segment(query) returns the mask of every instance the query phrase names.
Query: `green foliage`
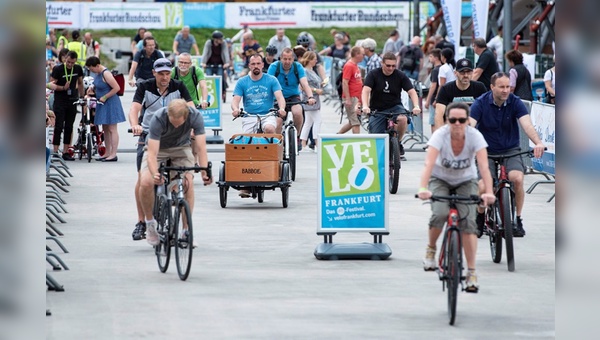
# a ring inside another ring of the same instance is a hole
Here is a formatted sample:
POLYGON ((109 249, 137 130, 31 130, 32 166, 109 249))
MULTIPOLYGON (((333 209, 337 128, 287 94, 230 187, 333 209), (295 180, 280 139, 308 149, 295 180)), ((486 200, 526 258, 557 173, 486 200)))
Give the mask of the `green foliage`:
MULTIPOLYGON (((363 39, 369 37, 377 40, 377 50, 381 51, 389 33, 395 27, 367 27, 347 28, 328 27, 330 28, 312 28, 308 29, 292 28, 286 29, 286 34, 294 46, 297 37, 300 32, 306 31, 312 34, 317 42, 317 49, 320 50, 324 47, 333 44, 333 39, 330 30, 334 28, 340 31, 345 31, 350 35, 352 46, 359 39, 363 39)), ((172 49, 173 40, 178 30, 176 29, 150 29, 162 50, 168 51, 172 49)), ((120 29, 118 30, 99 30, 93 31, 94 37, 98 39, 102 37, 129 37, 133 38, 136 34, 136 30, 130 29, 120 29)), ((261 46, 265 47, 269 40, 275 33, 275 29, 253 29, 255 38, 261 46)), ((196 29, 192 28, 191 33, 196 38, 201 53, 205 41, 211 37, 213 29, 196 29)), ((240 29, 221 29, 225 37, 233 37, 240 29)))

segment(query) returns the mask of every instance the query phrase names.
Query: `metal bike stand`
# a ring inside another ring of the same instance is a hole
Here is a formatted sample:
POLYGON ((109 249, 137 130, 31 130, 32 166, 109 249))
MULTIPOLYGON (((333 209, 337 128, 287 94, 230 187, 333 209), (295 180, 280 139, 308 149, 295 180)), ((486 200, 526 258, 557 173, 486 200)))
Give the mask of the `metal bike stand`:
POLYGON ((333 236, 337 232, 317 232, 317 235, 324 237, 324 242, 319 244, 315 249, 314 254, 315 257, 320 260, 333 260, 352 259, 375 260, 386 260, 392 253, 391 249, 386 243, 382 243, 382 235, 389 235, 389 232, 370 232, 370 234, 374 236, 373 243, 333 243, 333 236))

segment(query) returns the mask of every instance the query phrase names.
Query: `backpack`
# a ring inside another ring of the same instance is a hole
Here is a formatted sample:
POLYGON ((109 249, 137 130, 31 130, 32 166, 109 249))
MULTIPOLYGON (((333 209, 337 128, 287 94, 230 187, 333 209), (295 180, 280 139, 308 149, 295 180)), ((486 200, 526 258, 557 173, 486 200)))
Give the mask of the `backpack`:
MULTIPOLYGON (((196 68, 193 64, 190 71, 192 72, 192 79, 195 89, 197 100, 199 100, 199 96, 197 87, 199 82, 197 76, 196 72, 196 68)), ((180 80, 179 67, 175 67, 175 74, 174 79, 176 80, 180 80)))
POLYGON ((338 95, 341 98, 343 94, 343 90, 342 83, 343 77, 341 72, 338 77, 336 79, 336 87, 338 95))
POLYGON ((414 71, 418 65, 419 61, 418 60, 417 51, 415 51, 419 48, 415 46, 407 46, 407 48, 404 53, 401 57, 401 70, 403 70, 414 71))
MULTIPOLYGON (((297 79, 298 79, 298 84, 300 80, 299 75, 296 64, 296 62, 293 62, 292 65, 293 72, 297 79)), ((277 68, 274 76, 277 78, 281 72, 280 69, 281 62, 280 61, 276 61, 275 64, 277 64, 277 68)))

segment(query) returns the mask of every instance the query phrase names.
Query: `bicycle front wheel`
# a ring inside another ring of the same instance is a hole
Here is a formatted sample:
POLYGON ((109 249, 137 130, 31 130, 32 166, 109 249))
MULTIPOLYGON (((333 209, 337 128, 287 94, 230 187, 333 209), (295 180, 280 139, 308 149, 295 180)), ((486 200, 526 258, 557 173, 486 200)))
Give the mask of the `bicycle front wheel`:
POLYGON ((456 316, 458 287, 460 283, 461 271, 459 259, 460 255, 459 238, 458 231, 449 231, 450 233, 448 241, 449 241, 447 248, 447 262, 448 266, 447 271, 448 305, 448 310, 449 324, 453 326, 456 316))
POLYGON ((513 272, 515 269, 514 250, 513 239, 513 206, 511 196, 511 192, 509 188, 502 188, 500 194, 501 199, 500 208, 500 213, 504 230, 504 237, 506 245, 506 249, 507 265, 509 271, 513 272))
POLYGON ((88 163, 91 162, 92 158, 93 149, 92 144, 92 137, 91 133, 88 133, 87 136, 87 144, 86 142, 87 148, 87 154, 86 152, 88 163))
POLYGON ((175 220, 176 232, 174 236, 175 238, 175 248, 176 262, 179 278, 182 280, 186 280, 189 275, 192 261, 193 245, 193 231, 191 213, 188 203, 185 201, 180 201, 176 209, 175 220))
POLYGON ((164 274, 167 270, 169 265, 171 253, 170 238, 170 228, 173 228, 170 224, 171 221, 170 208, 165 195, 159 195, 156 199, 154 215, 157 220, 157 230, 160 242, 155 248, 155 252, 157 259, 159 270, 164 274))
POLYGON ((498 208, 497 203, 495 203, 486 209, 485 216, 485 224, 488 229, 488 235, 490 244, 490 248, 492 259, 494 263, 500 263, 502 256, 502 234, 499 227, 498 222, 498 208))
POLYGON ((400 168, 400 151, 399 142, 398 138, 394 136, 390 138, 389 170, 389 192, 392 194, 396 194, 398 189, 399 178, 400 168))

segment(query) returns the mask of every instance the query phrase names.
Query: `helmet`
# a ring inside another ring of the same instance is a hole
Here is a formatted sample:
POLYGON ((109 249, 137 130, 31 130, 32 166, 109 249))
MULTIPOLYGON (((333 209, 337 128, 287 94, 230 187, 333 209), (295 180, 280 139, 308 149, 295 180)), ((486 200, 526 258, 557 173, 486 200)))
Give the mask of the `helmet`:
POLYGON ((361 46, 362 47, 369 50, 374 51, 377 45, 375 40, 371 38, 367 38, 362 41, 361 46))
POLYGON ((310 40, 308 36, 304 34, 305 35, 302 35, 298 36, 297 40, 297 44, 300 45, 308 45, 310 44, 310 40))
POLYGON ((91 86, 93 86, 94 80, 95 79, 91 76, 87 76, 83 78, 84 89, 86 89, 86 90, 91 86))
POLYGON ((212 39, 222 39, 223 37, 223 33, 217 30, 215 30, 212 34, 212 39))
POLYGON ((266 48, 266 50, 267 54, 272 55, 276 55, 278 52, 278 50, 276 46, 272 45, 268 45, 266 48))
POLYGON ((232 42, 231 38, 225 38, 225 42, 227 43, 231 43, 232 42))

